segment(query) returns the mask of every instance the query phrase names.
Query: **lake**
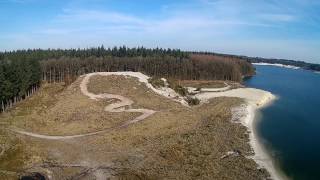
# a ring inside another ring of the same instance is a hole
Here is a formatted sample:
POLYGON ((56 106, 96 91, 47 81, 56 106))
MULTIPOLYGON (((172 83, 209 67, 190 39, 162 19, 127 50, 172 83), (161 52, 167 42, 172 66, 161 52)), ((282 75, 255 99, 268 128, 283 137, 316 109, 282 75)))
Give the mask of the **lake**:
POLYGON ((320 180, 320 88, 320 74, 315 73, 310 71, 289 69, 285 68, 269 66, 256 66, 257 71, 257 75, 245 81, 246 86, 266 90, 271 92, 279 97, 272 105, 261 110, 257 124, 257 132, 260 139, 264 146, 275 161, 278 168, 291 179, 300 180, 320 180))

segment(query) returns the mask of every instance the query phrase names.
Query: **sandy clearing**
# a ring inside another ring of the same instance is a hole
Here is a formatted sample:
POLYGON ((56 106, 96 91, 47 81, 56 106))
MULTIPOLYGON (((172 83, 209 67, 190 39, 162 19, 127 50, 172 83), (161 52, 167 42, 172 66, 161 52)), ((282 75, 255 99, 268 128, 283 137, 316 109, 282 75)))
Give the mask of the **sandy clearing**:
POLYGON ((258 107, 263 106, 268 103, 275 98, 275 96, 269 92, 253 88, 237 88, 239 89, 234 89, 222 92, 205 92, 196 94, 195 97, 204 102, 208 101, 210 99, 217 97, 236 97, 245 99, 250 105, 258 107))

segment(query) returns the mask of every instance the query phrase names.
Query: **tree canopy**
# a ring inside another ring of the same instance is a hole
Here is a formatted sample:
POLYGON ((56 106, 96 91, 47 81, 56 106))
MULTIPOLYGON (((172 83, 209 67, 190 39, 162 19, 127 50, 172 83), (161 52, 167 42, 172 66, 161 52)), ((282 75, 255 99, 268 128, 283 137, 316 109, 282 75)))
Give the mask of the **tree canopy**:
POLYGON ((191 80, 220 80, 241 81, 244 76, 249 76, 254 74, 254 67, 248 62, 240 58, 232 56, 226 56, 204 53, 194 53, 178 50, 180 49, 164 49, 160 48, 150 49, 142 47, 132 48, 128 48, 125 46, 109 48, 102 47, 83 49, 49 49, 45 50, 39 49, 20 50, 0 53, 0 100, 1 106, 0 110, 4 110, 7 107, 24 98, 34 91, 39 85, 42 80, 50 83, 59 82, 63 82, 70 83, 80 75, 93 72, 109 71, 138 71, 153 76, 191 80))

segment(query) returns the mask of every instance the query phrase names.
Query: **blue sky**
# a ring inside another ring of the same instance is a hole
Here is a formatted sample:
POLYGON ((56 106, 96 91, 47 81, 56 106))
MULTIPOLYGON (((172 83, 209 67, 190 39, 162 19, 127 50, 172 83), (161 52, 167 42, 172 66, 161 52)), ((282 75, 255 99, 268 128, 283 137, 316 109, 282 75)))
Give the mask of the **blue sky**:
POLYGON ((83 48, 101 45, 110 46, 120 45, 170 48, 178 48, 186 50, 199 50, 253 56, 283 58, 301 60, 320 63, 320 1, 315 0, 178 0, 41 0, 0 0, 0 51, 31 48, 83 48))

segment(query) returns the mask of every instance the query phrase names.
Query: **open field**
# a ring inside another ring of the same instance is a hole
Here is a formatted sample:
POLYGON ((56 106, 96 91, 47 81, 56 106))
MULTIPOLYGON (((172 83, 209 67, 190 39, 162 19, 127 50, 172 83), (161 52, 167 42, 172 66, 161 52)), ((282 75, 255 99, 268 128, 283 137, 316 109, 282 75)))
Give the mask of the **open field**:
POLYGON ((39 172, 49 178, 56 179, 104 179, 108 177, 115 179, 263 179, 269 176, 265 170, 258 170, 255 161, 246 157, 253 154, 248 142, 248 134, 246 128, 236 123, 231 122, 231 108, 238 106, 243 103, 242 99, 221 97, 212 99, 207 103, 191 108, 155 93, 135 78, 120 76, 92 76, 88 85, 88 91, 94 94, 100 94, 104 93, 115 94, 131 99, 134 103, 129 108, 155 110, 154 114, 141 121, 122 128, 117 128, 129 120, 135 119, 140 113, 123 112, 119 113, 105 111, 105 107, 118 101, 116 100, 93 100, 82 94, 80 88, 83 77, 79 78, 76 82, 66 88, 61 84, 44 85, 39 92, 10 111, 0 115, 0 123, 5 127, 0 130, 1 135, 0 164, 0 179, 13 179, 21 174, 31 172, 39 172), (47 135, 63 136, 88 133, 107 129, 111 130, 96 135, 63 140, 52 140, 35 138, 15 133, 9 129, 16 128, 31 132, 47 135), (228 156, 228 152, 237 152, 228 156))

